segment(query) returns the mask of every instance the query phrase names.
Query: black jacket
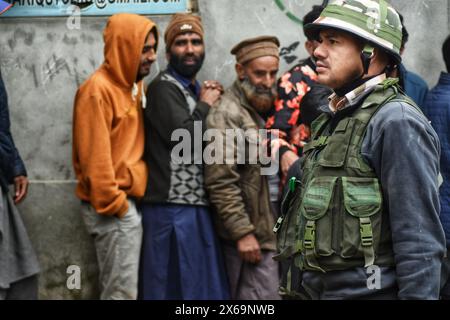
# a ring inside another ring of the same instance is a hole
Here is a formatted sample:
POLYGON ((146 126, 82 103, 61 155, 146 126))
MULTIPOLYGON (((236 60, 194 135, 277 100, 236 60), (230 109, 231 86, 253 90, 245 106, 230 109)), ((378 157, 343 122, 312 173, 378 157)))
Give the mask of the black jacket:
MULTIPOLYGON (((160 78, 167 72, 163 71, 149 86, 147 92, 147 107, 144 112, 144 119, 146 135, 145 156, 145 160, 149 169, 148 183, 146 193, 142 200, 144 203, 163 204, 168 202, 169 198, 169 191, 172 185, 171 177, 172 175, 172 169, 170 163, 172 150, 179 142, 171 140, 172 132, 177 129, 186 129, 193 138, 195 134, 194 125, 194 121, 201 121, 204 123, 210 107, 204 102, 198 101, 195 110, 190 114, 187 100, 183 92, 174 84, 160 78)), ((196 101, 197 99, 193 93, 191 95, 196 101)), ((205 128, 202 128, 202 135, 205 128)))

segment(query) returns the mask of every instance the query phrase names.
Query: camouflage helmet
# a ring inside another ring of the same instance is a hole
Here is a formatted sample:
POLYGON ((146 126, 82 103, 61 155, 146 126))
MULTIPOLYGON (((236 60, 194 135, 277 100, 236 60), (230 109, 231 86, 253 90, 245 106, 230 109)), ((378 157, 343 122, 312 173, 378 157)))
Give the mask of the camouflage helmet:
POLYGON ((321 29, 331 28, 346 31, 351 33, 366 41, 376 47, 382 48, 395 59, 397 63, 401 62, 400 51, 402 39, 402 26, 399 15, 395 9, 384 0, 333 0, 326 7, 319 18, 312 23, 305 26, 305 33, 313 38, 317 38, 321 29))

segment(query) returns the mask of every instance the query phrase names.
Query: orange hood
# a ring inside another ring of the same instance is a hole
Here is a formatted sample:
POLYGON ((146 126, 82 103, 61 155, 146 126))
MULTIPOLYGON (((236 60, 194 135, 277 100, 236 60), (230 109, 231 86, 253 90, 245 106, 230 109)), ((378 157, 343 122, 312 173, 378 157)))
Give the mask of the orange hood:
POLYGON ((103 66, 115 82, 120 86, 128 88, 132 88, 136 80, 140 63, 140 60, 145 40, 149 32, 154 28, 156 33, 156 50, 158 43, 158 31, 154 22, 147 18, 134 14, 127 14, 117 14, 109 18, 103 34, 105 46, 104 51, 105 61, 103 66))

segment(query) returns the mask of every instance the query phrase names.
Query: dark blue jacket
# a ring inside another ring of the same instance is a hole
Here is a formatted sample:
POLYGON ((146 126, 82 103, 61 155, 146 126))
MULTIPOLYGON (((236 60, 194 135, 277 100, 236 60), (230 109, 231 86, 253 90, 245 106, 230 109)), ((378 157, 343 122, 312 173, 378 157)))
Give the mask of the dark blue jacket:
POLYGON ((428 86, 426 82, 418 75, 410 71, 406 70, 405 66, 402 63, 399 67, 400 77, 400 83, 406 94, 422 109, 428 92, 428 86))
POLYGON ((0 181, 3 187, 8 183, 12 183, 15 176, 27 175, 24 163, 23 162, 14 143, 10 130, 10 122, 6 89, 3 82, 0 69, 0 151, 1 155, 0 168, 0 181))
POLYGON ((441 157, 440 168, 444 181, 444 182, 440 189, 441 219, 446 236, 448 246, 450 246, 450 73, 442 73, 438 83, 428 94, 424 108, 424 112, 430 120, 433 127, 439 136, 441 144, 441 157))
POLYGON ((5 172, 13 170, 11 165, 13 160, 13 154, 11 146, 11 142, 8 136, 4 134, 4 133, 0 131, 0 164, 1 172, 5 172))

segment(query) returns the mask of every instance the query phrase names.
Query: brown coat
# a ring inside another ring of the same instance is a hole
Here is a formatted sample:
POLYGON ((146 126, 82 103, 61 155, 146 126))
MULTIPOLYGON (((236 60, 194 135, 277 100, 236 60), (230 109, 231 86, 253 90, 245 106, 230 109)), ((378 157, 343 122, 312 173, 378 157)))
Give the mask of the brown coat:
MULTIPOLYGON (((261 175, 261 164, 250 164, 247 157, 244 164, 236 164, 236 160, 233 164, 213 164, 205 166, 205 182, 211 202, 216 212, 215 218, 219 235, 223 240, 235 242, 249 233, 254 233, 262 249, 275 250, 275 236, 272 230, 274 224, 267 180, 267 176, 261 175)), ((225 142, 225 129, 259 129, 257 113, 252 109, 243 94, 238 83, 235 83, 224 95, 219 103, 211 109, 207 119, 207 128, 219 130, 225 142)), ((234 146, 234 155, 236 159, 236 146, 234 146)))

